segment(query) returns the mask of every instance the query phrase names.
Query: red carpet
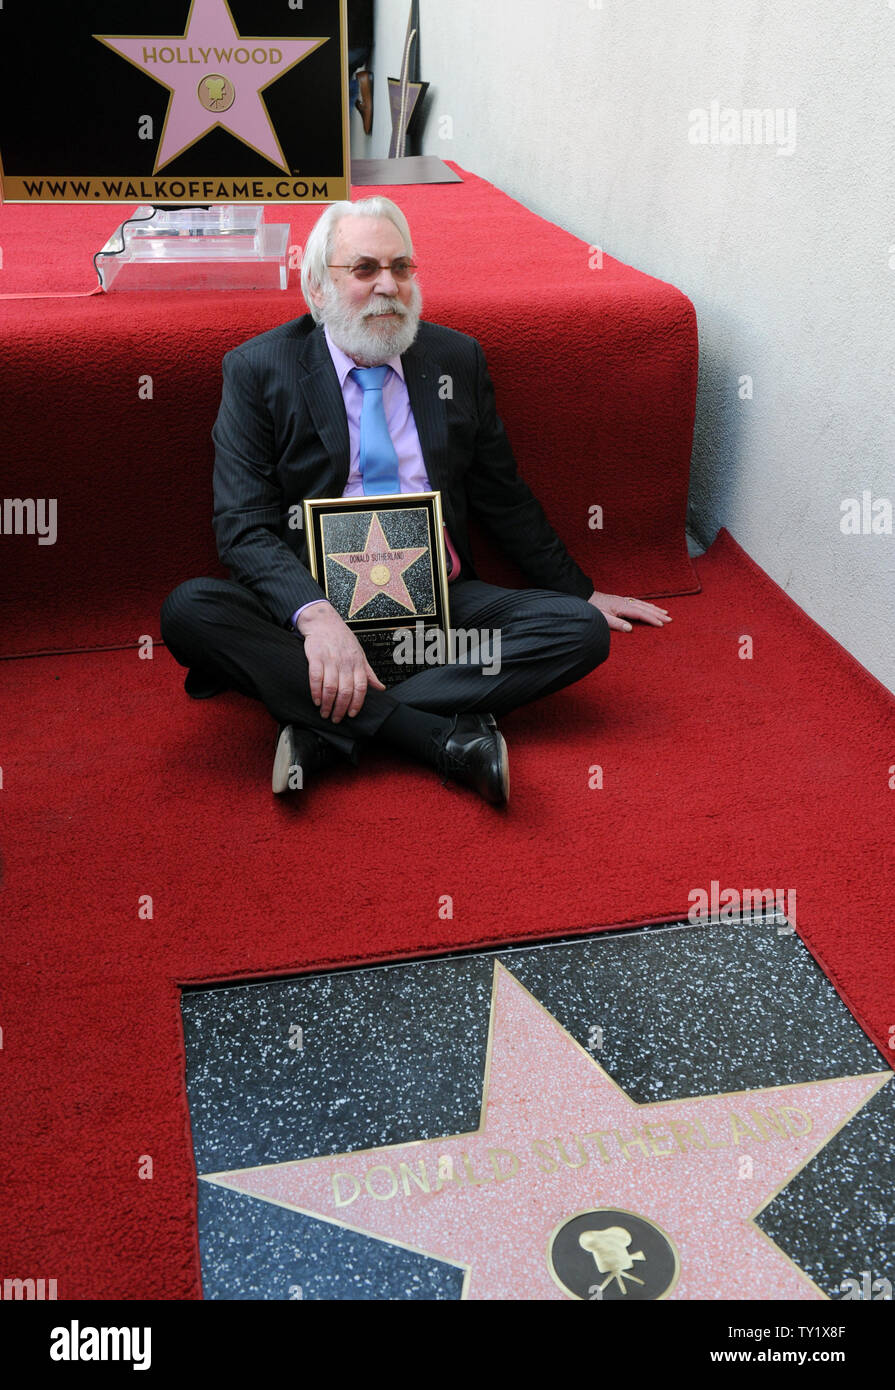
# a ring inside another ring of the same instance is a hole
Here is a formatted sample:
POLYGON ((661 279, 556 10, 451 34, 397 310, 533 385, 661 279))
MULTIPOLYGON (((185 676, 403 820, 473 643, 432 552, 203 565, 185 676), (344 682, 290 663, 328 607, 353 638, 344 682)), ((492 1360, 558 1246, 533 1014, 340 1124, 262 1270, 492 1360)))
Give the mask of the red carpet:
MULTIPOLYGON (((682 540, 697 372, 693 307, 678 291, 607 258, 592 270, 587 245, 536 217, 472 174, 463 183, 397 191, 415 232, 428 318, 474 333, 487 348, 502 413, 522 466, 578 562, 607 590, 671 595, 672 626, 614 635, 610 662, 582 683, 504 721, 512 759, 513 804, 502 814, 424 770, 373 756, 360 774, 345 768, 285 805, 268 792, 274 727, 263 709, 233 694, 197 704, 182 694, 182 672, 163 648, 141 661, 133 643, 157 630, 161 599, 182 578, 213 570, 210 427, 219 401, 220 360, 227 348, 303 310, 294 288, 286 295, 159 295, 0 302, 3 431, 0 497, 57 498, 58 541, 1 533, 0 653, 53 649, 53 655, 0 662, 6 694, 0 758, 6 825, 2 886, 3 1235, 0 1244, 3 1275, 57 1279, 60 1298, 192 1298, 200 1293, 177 983, 288 973, 567 934, 684 915, 694 888, 774 888, 797 893, 799 932, 871 1037, 886 1050, 895 1009, 889 920, 894 699, 790 602, 724 533, 694 573, 682 540), (754 660, 738 659, 741 635, 753 637, 754 660), (590 507, 603 507, 603 530, 589 529, 590 507), (453 919, 438 917, 442 894, 453 896, 453 919), (588 787, 592 765, 603 767, 603 790, 588 787), (67 648, 118 646, 126 649, 62 655, 67 648), (137 396, 143 375, 152 376, 152 400, 137 396)), ((0 208, 4 291, 93 288, 89 257, 122 216, 112 208, 0 208)), ((293 242, 300 242, 319 210, 289 207, 293 242)))
POLYGON ((290 972, 564 934, 686 913, 692 889, 770 887, 797 891, 799 932, 876 1044, 886 1050, 894 1011, 891 933, 891 766, 895 700, 822 632, 724 534, 698 566, 704 592, 671 602, 672 626, 614 635, 610 661, 584 682, 504 721, 512 760, 513 802, 502 814, 457 788, 441 788, 433 773, 372 758, 362 775, 346 769, 284 806, 268 792, 273 726, 263 709, 233 694, 197 704, 181 694, 182 673, 163 649, 142 662, 133 650, 4 662, 6 725, 0 757, 7 826, 2 898, 4 1127, 2 1269, 11 1275, 58 1278, 60 1297, 187 1298, 199 1295, 192 1168, 176 983, 290 972), (453 921, 438 918, 439 896, 454 896, 453 921), (754 660, 738 660, 739 638, 753 637, 754 660), (587 787, 592 764, 603 766, 604 790, 587 787), (152 1180, 137 1177, 144 1154, 153 1158, 152 1180), (139 915, 143 894, 152 897, 152 920, 139 915))
MULTIPOLYGON (((305 312, 294 273, 291 290, 281 293, 116 293, 81 299, 0 300, 0 407, 3 419, 0 498, 56 498, 59 531, 55 545, 40 545, 34 536, 0 534, 4 580, 0 594, 0 654, 132 644, 143 634, 158 637, 158 611, 164 596, 184 578, 218 571, 211 528, 212 426, 220 398, 221 360, 225 351, 257 333, 305 312), (152 399, 140 399, 141 378, 151 377, 152 399)), ((410 218, 428 319, 474 334, 483 343, 495 382, 498 404, 520 464, 575 558, 603 591, 650 595, 694 592, 698 586, 683 543, 697 370, 694 308, 679 291, 605 256, 601 269, 592 268, 588 245, 531 213, 484 181, 461 170, 465 183, 355 192, 391 192, 410 218), (603 529, 590 529, 591 507, 603 507, 603 529)), ((90 289, 96 284, 90 259, 128 210, 74 206, 38 208, 0 206, 3 292, 90 289)), ((300 245, 321 209, 290 205, 270 216, 292 222, 292 242, 300 245)), ((482 577, 513 579, 509 571, 492 565, 482 577)))

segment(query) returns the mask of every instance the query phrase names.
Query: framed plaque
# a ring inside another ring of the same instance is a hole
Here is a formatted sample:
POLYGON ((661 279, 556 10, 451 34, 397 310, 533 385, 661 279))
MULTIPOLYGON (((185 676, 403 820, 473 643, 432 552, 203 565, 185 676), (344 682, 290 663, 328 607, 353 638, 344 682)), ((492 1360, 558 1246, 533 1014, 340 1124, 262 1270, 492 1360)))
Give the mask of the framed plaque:
POLYGON ((444 663, 449 620, 448 586, 440 492, 305 500, 303 505, 310 569, 331 604, 360 640, 370 665, 386 686, 391 686, 432 665, 444 663))

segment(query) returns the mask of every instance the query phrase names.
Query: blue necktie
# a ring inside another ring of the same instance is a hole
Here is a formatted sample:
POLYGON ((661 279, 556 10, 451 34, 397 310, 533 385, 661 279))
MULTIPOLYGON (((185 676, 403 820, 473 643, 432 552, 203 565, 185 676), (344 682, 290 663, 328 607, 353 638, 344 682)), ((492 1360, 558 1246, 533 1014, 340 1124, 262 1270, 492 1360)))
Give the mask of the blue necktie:
POLYGON ((383 388, 389 369, 387 365, 369 368, 355 368, 349 373, 364 391, 360 431, 360 468, 365 494, 384 495, 401 493, 398 467, 398 457, 387 426, 383 397, 383 388))

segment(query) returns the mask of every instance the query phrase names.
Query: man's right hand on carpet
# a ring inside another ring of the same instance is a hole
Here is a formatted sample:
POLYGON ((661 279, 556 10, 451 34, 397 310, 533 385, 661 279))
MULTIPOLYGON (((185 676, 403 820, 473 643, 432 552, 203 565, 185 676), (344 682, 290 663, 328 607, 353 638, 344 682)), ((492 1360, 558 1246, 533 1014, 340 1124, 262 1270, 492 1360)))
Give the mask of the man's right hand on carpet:
POLYGON ((297 622, 298 631, 304 639, 305 653, 308 662, 311 695, 323 718, 331 718, 335 725, 347 714, 352 718, 361 710, 369 685, 382 691, 386 689, 368 663, 358 639, 329 603, 320 601, 301 612, 297 622))

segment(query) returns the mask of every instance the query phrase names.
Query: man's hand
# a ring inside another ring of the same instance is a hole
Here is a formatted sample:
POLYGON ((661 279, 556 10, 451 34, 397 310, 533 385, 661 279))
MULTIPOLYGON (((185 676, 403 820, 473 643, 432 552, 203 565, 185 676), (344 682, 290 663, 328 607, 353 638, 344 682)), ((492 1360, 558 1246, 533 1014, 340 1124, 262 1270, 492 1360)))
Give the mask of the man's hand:
POLYGON ((358 639, 328 602, 319 602, 304 610, 298 617, 297 628, 305 642, 305 654, 308 659, 311 695, 322 716, 338 724, 346 713, 352 718, 361 710, 369 686, 382 690, 386 689, 368 663, 358 639))
POLYGON ((607 618, 610 629, 622 631, 632 631, 631 622, 624 621, 628 618, 641 621, 660 628, 672 620, 667 611, 652 604, 638 599, 605 594, 594 591, 588 601, 602 612, 607 618))

